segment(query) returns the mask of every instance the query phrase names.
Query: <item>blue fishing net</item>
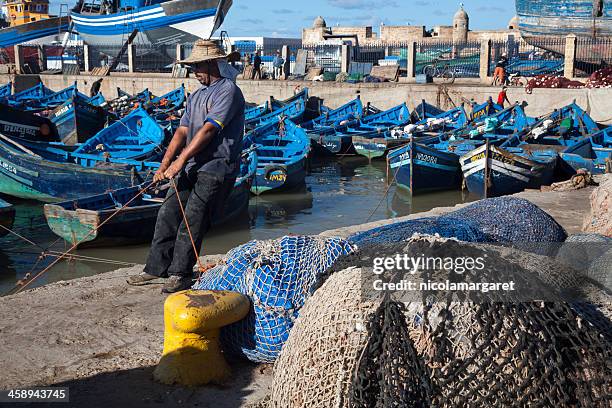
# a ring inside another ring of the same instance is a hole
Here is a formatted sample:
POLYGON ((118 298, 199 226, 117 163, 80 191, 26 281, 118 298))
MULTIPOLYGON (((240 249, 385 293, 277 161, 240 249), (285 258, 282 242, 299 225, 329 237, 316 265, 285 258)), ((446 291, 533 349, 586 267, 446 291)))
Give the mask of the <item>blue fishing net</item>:
POLYGON ((226 351, 245 356, 253 362, 273 362, 278 355, 305 301, 316 288, 318 280, 329 267, 342 255, 350 254, 354 248, 346 241, 336 238, 301 236, 287 236, 276 240, 262 241, 254 240, 235 248, 228 253, 223 264, 218 265, 204 274, 193 289, 228 290, 236 291, 248 296, 252 305, 251 313, 244 319, 222 329, 222 343, 226 351))
POLYGON ((479 201, 440 217, 441 219, 450 218, 463 220, 470 223, 487 236, 487 241, 504 243, 525 242, 563 242, 567 237, 565 230, 551 216, 534 204, 527 200, 515 197, 499 197, 479 201))
POLYGON ((414 233, 427 234, 432 235, 437 234, 445 238, 455 238, 468 242, 510 243, 526 243, 534 248, 523 248, 539 252, 548 252, 555 248, 545 245, 530 245, 534 243, 555 243, 562 242, 566 239, 567 235, 563 228, 548 214, 532 203, 524 199, 513 197, 498 197, 479 201, 465 207, 442 216, 399 222, 375 228, 349 236, 348 240, 358 246, 395 243, 408 240, 414 233))
POLYGON ((406 241, 412 237, 415 233, 431 235, 437 234, 444 238, 454 238, 468 242, 486 242, 486 237, 483 233, 468 222, 460 219, 433 217, 410 220, 389 224, 349 236, 348 240, 361 248, 372 245, 396 243, 406 241))

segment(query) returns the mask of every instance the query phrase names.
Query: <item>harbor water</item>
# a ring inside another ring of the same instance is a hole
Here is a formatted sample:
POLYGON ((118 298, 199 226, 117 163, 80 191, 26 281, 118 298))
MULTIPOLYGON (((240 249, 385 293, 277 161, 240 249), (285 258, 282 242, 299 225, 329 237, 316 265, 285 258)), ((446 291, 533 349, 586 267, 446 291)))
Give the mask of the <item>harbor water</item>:
MULTIPOLYGON (((205 236, 201 254, 222 254, 234 247, 253 239, 268 239, 290 234, 317 234, 326 230, 426 211, 436 207, 453 205, 477 199, 461 191, 448 191, 411 197, 409 193, 388 184, 384 161, 370 163, 360 156, 338 160, 314 160, 310 162, 306 184, 297 191, 251 197, 248 211, 230 223, 215 228, 205 236)), ((0 238, 0 293, 4 293, 13 288, 17 280, 23 278, 28 272, 36 273, 52 262, 54 258, 48 257, 40 259, 42 248, 62 252, 70 247, 51 232, 46 223, 41 202, 12 200, 16 208, 14 231, 38 245, 37 247, 14 235, 10 235, 0 238)), ((53 282, 98 274, 122 267, 121 263, 144 264, 150 245, 141 245, 83 249, 74 252, 77 256, 96 258, 88 261, 78 260, 62 260, 33 283, 32 287, 53 282)))

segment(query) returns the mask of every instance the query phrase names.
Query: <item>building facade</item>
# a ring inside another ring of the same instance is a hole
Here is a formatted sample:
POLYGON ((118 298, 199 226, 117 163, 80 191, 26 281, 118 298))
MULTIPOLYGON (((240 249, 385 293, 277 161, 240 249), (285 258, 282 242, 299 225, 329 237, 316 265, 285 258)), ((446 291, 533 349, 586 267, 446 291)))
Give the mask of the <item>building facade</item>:
POLYGON ((520 35, 517 17, 513 18, 504 29, 496 30, 470 30, 470 19, 468 13, 464 10, 463 4, 453 17, 452 25, 444 26, 436 26, 429 30, 424 26, 409 25, 403 26, 391 26, 381 25, 377 34, 371 26, 363 26, 355 27, 339 26, 329 27, 323 17, 317 17, 310 28, 304 28, 302 32, 302 44, 316 44, 334 39, 349 42, 353 45, 386 44, 401 42, 420 42, 432 40, 460 43, 490 39, 495 41, 506 40, 510 38, 519 39, 520 35))

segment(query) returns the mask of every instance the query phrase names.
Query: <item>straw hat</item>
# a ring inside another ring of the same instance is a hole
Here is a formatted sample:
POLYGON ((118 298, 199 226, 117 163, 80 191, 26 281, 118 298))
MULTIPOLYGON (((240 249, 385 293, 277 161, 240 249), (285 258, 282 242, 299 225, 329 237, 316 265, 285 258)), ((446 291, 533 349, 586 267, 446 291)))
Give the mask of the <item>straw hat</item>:
POLYGON ((220 59, 225 58, 229 61, 238 61, 241 55, 237 52, 233 52, 227 55, 218 42, 200 39, 195 41, 191 54, 188 58, 179 61, 179 63, 192 65, 209 60, 220 59))

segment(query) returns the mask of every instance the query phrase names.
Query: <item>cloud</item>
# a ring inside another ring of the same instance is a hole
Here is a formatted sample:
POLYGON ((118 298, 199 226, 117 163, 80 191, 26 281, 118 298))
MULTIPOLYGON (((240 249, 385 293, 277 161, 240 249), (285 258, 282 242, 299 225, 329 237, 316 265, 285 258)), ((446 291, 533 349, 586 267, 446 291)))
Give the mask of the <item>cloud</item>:
POLYGON ((482 7, 478 7, 476 10, 480 12, 492 12, 505 13, 507 10, 505 8, 494 6, 480 6, 482 7))
POLYGON ((276 14, 290 14, 295 13, 295 11, 290 9, 275 9, 271 11, 276 14))
POLYGON ((346 9, 373 9, 387 7, 399 7, 398 3, 393 0, 331 0, 327 0, 331 6, 346 9))
POLYGON ((256 25, 263 24, 263 20, 254 18, 248 18, 244 19, 239 20, 243 23, 256 25))

